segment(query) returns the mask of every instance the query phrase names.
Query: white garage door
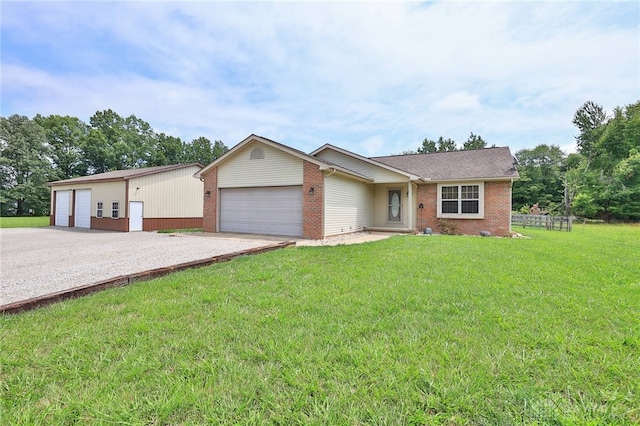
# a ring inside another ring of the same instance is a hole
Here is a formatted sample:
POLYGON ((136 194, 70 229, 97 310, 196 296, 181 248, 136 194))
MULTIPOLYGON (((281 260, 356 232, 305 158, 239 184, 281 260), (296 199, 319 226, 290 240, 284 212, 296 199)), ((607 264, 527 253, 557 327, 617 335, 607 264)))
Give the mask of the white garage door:
POLYGON ((90 228, 91 218, 91 189, 85 190, 76 190, 75 197, 75 211, 74 213, 75 227, 84 228, 90 228))
POLYGON ((250 233, 271 235, 302 236, 302 186, 291 186, 289 187, 233 188, 220 190, 220 232, 229 232, 250 233))
POLYGON ((55 226, 69 226, 69 211, 70 213, 69 204, 70 199, 69 195, 69 191, 57 191, 55 198, 55 226))

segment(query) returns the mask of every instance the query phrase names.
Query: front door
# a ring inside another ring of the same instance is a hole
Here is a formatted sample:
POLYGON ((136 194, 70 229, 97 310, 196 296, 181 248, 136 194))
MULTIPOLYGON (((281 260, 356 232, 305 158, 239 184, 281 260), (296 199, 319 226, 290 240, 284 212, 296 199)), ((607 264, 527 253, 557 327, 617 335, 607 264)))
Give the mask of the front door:
POLYGON ((396 223, 400 223, 402 220, 402 210, 401 206, 402 194, 402 189, 393 189, 388 191, 388 222, 396 223))
POLYGON ((137 202, 131 201, 129 208, 129 231, 143 231, 143 202, 137 202))

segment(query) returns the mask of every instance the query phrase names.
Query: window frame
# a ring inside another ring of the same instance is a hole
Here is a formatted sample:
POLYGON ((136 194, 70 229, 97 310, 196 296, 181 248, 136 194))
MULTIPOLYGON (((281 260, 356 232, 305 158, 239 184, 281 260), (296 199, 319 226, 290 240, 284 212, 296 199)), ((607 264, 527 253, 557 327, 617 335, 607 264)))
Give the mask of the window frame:
POLYGON ((111 216, 110 214, 111 219, 119 219, 120 217, 119 213, 120 211, 120 204, 118 200, 111 202, 111 216), (115 212, 115 217, 114 215, 115 212), (115 209, 114 207, 115 205, 115 209))
POLYGON ((103 218, 104 216, 104 205, 103 201, 97 201, 96 204, 96 218, 103 218))
POLYGON ((467 182, 460 182, 438 183, 437 188, 437 218, 460 219, 484 219, 484 182, 472 181, 467 182), (462 198, 462 186, 478 186, 478 213, 462 213, 462 201, 476 200, 477 199, 462 198), (452 199, 443 199, 442 194, 442 188, 446 187, 457 187, 457 199, 458 213, 443 213, 442 209, 443 201, 455 201, 452 199))

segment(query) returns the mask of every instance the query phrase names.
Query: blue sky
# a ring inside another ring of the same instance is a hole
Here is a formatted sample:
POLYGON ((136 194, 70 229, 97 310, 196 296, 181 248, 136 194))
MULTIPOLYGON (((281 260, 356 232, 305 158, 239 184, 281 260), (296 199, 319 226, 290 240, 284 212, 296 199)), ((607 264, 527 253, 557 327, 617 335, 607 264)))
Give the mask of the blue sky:
POLYGON ((640 3, 635 1, 475 2, 100 2, 35 2, 10 0, 1 2, 1 115, 72 115, 86 122, 97 110, 112 109, 123 116, 134 114, 157 130, 189 141, 201 135, 231 147, 253 132, 307 152, 328 142, 366 156, 394 154, 419 147, 424 138, 450 137, 462 144, 473 131, 491 144, 511 147, 512 153, 544 143, 558 145, 568 152, 574 150, 577 131, 571 122, 574 112, 588 99, 600 104, 608 111, 640 100, 640 3))

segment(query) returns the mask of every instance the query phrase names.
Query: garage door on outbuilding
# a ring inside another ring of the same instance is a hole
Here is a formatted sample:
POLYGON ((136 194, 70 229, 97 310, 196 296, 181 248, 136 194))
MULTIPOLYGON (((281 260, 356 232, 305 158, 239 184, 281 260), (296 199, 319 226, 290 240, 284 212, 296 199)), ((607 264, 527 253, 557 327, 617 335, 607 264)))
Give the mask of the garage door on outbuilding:
POLYGON ((303 195, 302 186, 284 186, 280 187, 220 188, 220 231, 225 232, 252 233, 261 234, 291 236, 303 236, 303 195))
POLYGON ((55 226, 62 226, 69 227, 69 216, 70 210, 69 206, 70 202, 70 191, 56 191, 55 194, 55 226))
POLYGON ((203 167, 198 163, 190 163, 111 171, 47 183, 52 192, 50 225, 117 231, 150 231, 164 229, 195 228, 202 227, 203 201, 203 182, 192 176, 203 167))
POLYGON ((75 200, 74 223, 75 227, 84 228, 89 229, 91 224, 91 189, 84 189, 82 190, 75 190, 75 200))

